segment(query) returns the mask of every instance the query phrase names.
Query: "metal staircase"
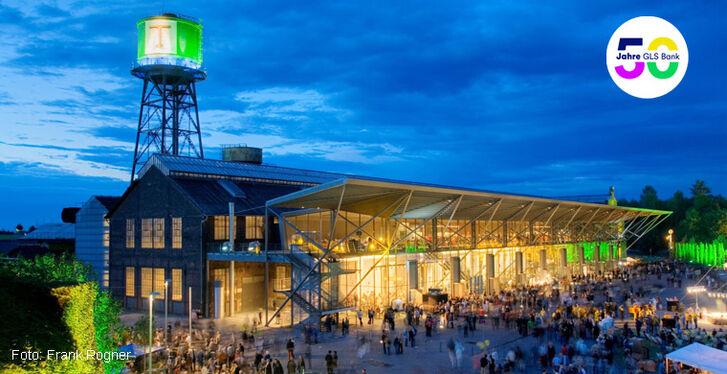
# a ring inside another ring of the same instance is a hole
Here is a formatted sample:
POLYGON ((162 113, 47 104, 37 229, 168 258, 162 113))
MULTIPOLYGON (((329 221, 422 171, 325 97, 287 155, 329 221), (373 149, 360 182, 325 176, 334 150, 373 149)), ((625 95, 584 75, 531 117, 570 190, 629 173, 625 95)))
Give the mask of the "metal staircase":
POLYGON ((314 323, 319 323, 322 316, 347 310, 353 309, 355 305, 349 305, 344 301, 338 300, 338 276, 355 273, 355 270, 344 270, 334 258, 326 258, 320 264, 301 284, 300 280, 311 271, 318 258, 313 255, 301 251, 298 246, 293 245, 290 252, 286 254, 291 264, 292 288, 274 290, 285 295, 294 303, 309 315, 305 320, 314 323), (291 292, 297 288, 296 292, 291 292))

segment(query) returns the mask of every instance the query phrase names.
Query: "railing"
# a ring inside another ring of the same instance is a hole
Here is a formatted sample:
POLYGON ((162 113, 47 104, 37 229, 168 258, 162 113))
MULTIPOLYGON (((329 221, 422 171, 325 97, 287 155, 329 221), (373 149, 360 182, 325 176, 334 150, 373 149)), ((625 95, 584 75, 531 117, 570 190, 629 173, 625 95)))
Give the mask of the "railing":
MULTIPOLYGON (((262 241, 245 241, 235 242, 233 250, 229 246, 229 242, 225 241, 215 241, 206 243, 205 247, 207 252, 214 253, 231 253, 238 252, 261 253, 265 250, 262 241)), ((268 244, 268 251, 279 251, 282 249, 281 244, 278 243, 268 244)))

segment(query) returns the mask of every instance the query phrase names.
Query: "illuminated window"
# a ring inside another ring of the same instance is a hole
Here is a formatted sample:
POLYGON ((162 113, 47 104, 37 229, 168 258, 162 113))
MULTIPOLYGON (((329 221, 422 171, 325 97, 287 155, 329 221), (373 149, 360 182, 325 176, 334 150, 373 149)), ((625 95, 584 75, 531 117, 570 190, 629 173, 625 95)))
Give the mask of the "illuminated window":
POLYGON ((163 299, 165 296, 164 281, 165 283, 165 273, 164 268, 154 268, 153 281, 154 286, 152 291, 160 294, 155 297, 163 299))
POLYGON ((152 268, 141 268, 141 296, 146 297, 152 292, 152 283, 153 273, 152 268))
POLYGON ((152 243, 153 219, 142 219, 141 226, 142 233, 141 244, 141 248, 152 248, 152 243))
POLYGON ((153 242, 154 240, 153 247, 156 248, 164 248, 165 244, 164 243, 164 218, 154 218, 153 223, 154 226, 153 231, 153 242))
POLYGON ((178 249, 182 247, 182 217, 172 217, 172 248, 178 249))
POLYGON ((263 239, 264 218, 263 216, 245 216, 245 235, 246 239, 263 239))
POLYGON ((134 248, 135 244, 135 220, 133 219, 127 219, 126 222, 126 248, 134 248))
POLYGON ((108 288, 109 284, 109 271, 104 269, 102 277, 102 281, 103 287, 108 288))
POLYGON ((131 297, 135 296, 135 271, 134 267, 126 267, 126 296, 131 296, 131 297))
POLYGON ((214 240, 229 240, 229 216, 214 216, 214 240))
POLYGON ((182 269, 172 269, 172 300, 178 301, 182 301, 182 269))
POLYGON ((105 247, 109 247, 110 236, 109 229, 108 227, 104 229, 103 236, 103 246, 105 247))

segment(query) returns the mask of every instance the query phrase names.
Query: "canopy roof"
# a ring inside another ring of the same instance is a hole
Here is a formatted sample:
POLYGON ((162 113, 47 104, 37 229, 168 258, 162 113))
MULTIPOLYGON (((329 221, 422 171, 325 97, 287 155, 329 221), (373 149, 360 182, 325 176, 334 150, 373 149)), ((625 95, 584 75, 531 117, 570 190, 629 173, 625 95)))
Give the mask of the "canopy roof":
POLYGON ((666 357, 669 361, 678 362, 715 374, 727 374, 727 352, 698 343, 694 343, 687 346, 667 354, 666 357))
POLYGON ((392 210, 381 215, 393 218, 422 219, 430 217, 449 205, 448 212, 454 210, 453 219, 476 219, 480 217, 497 221, 511 220, 518 221, 555 221, 562 220, 574 222, 603 223, 624 221, 640 217, 668 215, 672 212, 569 201, 531 196, 505 194, 473 189, 424 184, 360 178, 342 178, 267 201, 267 206, 272 208, 299 209, 337 209, 340 200, 340 210, 370 215, 375 215, 390 206, 392 210), (399 199, 407 203, 394 204, 399 199))

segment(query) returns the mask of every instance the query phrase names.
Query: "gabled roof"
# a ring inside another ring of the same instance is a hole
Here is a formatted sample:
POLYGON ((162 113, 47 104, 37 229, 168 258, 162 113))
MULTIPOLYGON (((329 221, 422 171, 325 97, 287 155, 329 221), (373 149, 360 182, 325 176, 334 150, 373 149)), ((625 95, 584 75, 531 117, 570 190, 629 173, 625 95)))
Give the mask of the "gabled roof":
POLYGON ((24 240, 41 240, 64 239, 75 239, 75 229, 73 224, 67 223, 50 223, 48 224, 42 224, 36 227, 38 228, 19 239, 24 240))
POLYGON ((177 185, 205 215, 228 215, 228 202, 235 202, 235 212, 240 215, 263 215, 266 201, 273 198, 300 190, 300 186, 291 185, 225 180, 182 178, 172 178, 177 185), (238 192, 234 195, 229 192, 238 192), (234 185, 234 189, 229 188, 234 185))
POLYGON ((153 165, 165 175, 174 177, 179 176, 206 178, 212 179, 217 178, 234 179, 260 182, 289 183, 300 185, 314 185, 345 177, 345 174, 324 172, 275 166, 263 164, 253 164, 191 157, 153 154, 138 173, 140 179, 153 165))
POLYGON ((120 196, 95 196, 93 197, 97 200, 109 211, 118 203, 121 198, 120 196))

